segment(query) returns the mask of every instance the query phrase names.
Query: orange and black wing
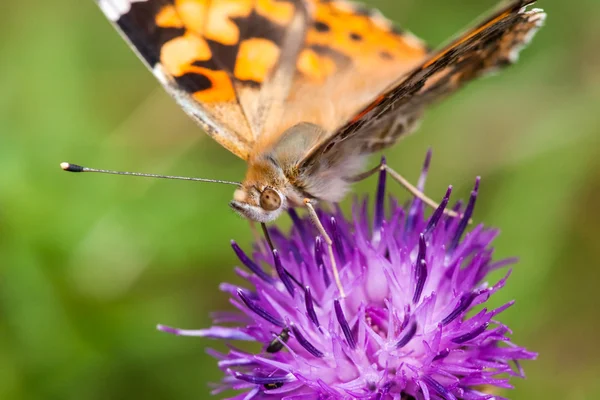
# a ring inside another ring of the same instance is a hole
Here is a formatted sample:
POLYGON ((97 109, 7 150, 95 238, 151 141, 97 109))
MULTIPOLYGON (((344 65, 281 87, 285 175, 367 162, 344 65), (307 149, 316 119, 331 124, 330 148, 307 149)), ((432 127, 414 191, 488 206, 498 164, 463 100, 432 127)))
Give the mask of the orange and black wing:
POLYGON ((515 62, 519 52, 528 42, 544 21, 545 15, 540 9, 525 10, 534 0, 512 0, 483 21, 426 59, 410 73, 399 78, 393 84, 373 98, 367 105, 357 110, 351 118, 332 133, 328 138, 311 150, 300 165, 301 170, 310 171, 320 160, 335 157, 335 153, 345 153, 345 147, 360 148, 362 153, 368 153, 385 148, 395 143, 398 138, 412 129, 425 106, 453 92, 470 80, 515 62))
POLYGON ((311 122, 331 132, 352 117, 356 110, 364 106, 399 77, 423 62, 429 51, 426 45, 408 31, 398 28, 377 11, 352 2, 340 0, 304 0, 309 20, 304 43, 297 57, 296 68, 288 95, 280 113, 274 112, 264 135, 268 138, 270 134, 276 137, 289 128, 301 122, 311 122))
POLYGON ((259 133, 254 129, 253 122, 261 93, 286 51, 282 50, 303 38, 306 24, 300 1, 257 0, 96 0, 100 7, 148 66, 157 78, 182 107, 209 135, 226 148, 243 159, 247 159, 259 133))
POLYGON ((427 55, 427 47, 408 32, 398 30, 379 13, 342 0, 96 0, 102 9, 166 88, 189 115, 222 145, 243 159, 268 147, 288 128, 302 122, 313 122, 332 132, 400 76, 418 65, 427 55))

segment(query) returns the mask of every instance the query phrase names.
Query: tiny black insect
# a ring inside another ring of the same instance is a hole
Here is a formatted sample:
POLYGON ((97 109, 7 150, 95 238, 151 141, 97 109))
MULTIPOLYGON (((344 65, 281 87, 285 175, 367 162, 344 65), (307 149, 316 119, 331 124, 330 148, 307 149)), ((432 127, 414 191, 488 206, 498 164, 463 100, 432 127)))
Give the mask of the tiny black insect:
POLYGON ((271 353, 275 353, 280 351, 283 347, 283 343, 285 343, 289 340, 290 336, 289 335, 290 329, 286 327, 282 330, 280 334, 275 337, 269 344, 266 349, 266 352, 271 353))
POLYGON ((282 382, 275 382, 271 383, 268 383, 263 385, 265 389, 270 390, 278 389, 278 388, 282 387, 284 383, 282 382))

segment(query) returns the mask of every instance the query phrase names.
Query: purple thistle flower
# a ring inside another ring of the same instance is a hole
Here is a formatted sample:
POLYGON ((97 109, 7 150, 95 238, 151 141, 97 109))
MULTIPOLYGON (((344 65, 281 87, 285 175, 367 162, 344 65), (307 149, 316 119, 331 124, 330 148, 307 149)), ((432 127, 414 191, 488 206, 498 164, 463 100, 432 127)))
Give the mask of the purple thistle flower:
MULTIPOLYGON (((495 397, 480 390, 483 385, 510 389, 509 376, 523 376, 518 360, 535 358, 536 354, 512 344, 508 336, 510 329, 493 318, 512 305, 513 301, 493 310, 479 306, 504 285, 509 274, 492 286, 483 280, 489 272, 506 265, 505 261, 493 263, 491 243, 498 232, 478 225, 462 238, 474 208, 479 182, 478 178, 466 209, 458 205, 453 208, 465 213, 461 219, 444 216, 451 192, 450 186, 438 209, 425 219, 422 202, 416 199, 405 209, 392 198, 386 214, 384 205, 386 174, 383 170, 379 178, 373 221, 369 220, 366 199, 354 205, 353 218, 347 219, 337 207, 332 213, 321 209, 317 212, 334 242, 335 254, 346 296, 342 299, 330 276, 331 267, 325 245, 308 218, 300 218, 294 211, 290 211, 294 226, 287 236, 275 228, 269 229, 276 251, 256 250, 251 258, 233 241, 233 249, 247 270, 235 269, 238 274, 249 282, 246 289, 223 283, 220 288, 231 295, 231 302, 240 314, 225 313, 216 315, 215 324, 233 323, 232 327, 216 326, 209 329, 192 331, 159 326, 160 330, 180 335, 191 335, 229 340, 255 341, 262 345, 262 350, 255 354, 232 347, 226 355, 210 350, 226 375, 213 394, 229 389, 243 391, 233 399, 285 399, 289 400, 346 399, 467 399, 484 399, 495 397), (266 271, 259 265, 269 265, 270 271, 266 271)), ((430 157, 429 153, 418 185, 423 188, 430 157)))

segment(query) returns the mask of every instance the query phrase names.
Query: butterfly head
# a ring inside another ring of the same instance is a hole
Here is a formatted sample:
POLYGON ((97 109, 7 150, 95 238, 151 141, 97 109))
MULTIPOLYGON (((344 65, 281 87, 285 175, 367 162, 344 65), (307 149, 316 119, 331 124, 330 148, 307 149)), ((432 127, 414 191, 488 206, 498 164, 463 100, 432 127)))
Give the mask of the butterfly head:
POLYGON ((230 202, 230 206, 239 214, 244 217, 251 220, 264 223, 273 221, 288 207, 287 188, 288 184, 284 174, 279 165, 272 160, 267 158, 250 162, 248 172, 245 180, 241 186, 235 191, 233 200, 230 202))
POLYGON ((230 206, 240 215, 251 220, 264 223, 273 221, 280 215, 283 210, 287 208, 285 196, 278 189, 267 186, 263 188, 253 186, 249 187, 242 187, 234 192, 234 199, 230 202, 230 206))

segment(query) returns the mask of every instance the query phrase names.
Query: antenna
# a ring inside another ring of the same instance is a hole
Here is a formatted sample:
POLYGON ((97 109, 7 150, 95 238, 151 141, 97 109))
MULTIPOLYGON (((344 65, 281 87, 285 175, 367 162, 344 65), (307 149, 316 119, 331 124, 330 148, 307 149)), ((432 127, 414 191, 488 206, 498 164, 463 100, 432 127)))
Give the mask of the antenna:
POLYGON ((80 165, 63 162, 59 165, 64 171, 80 173, 81 172, 90 172, 107 174, 122 175, 156 178, 167 179, 180 180, 205 182, 225 184, 241 186, 240 182, 227 181, 201 178, 178 176, 174 176, 131 172, 97 169, 80 166, 80 165))

